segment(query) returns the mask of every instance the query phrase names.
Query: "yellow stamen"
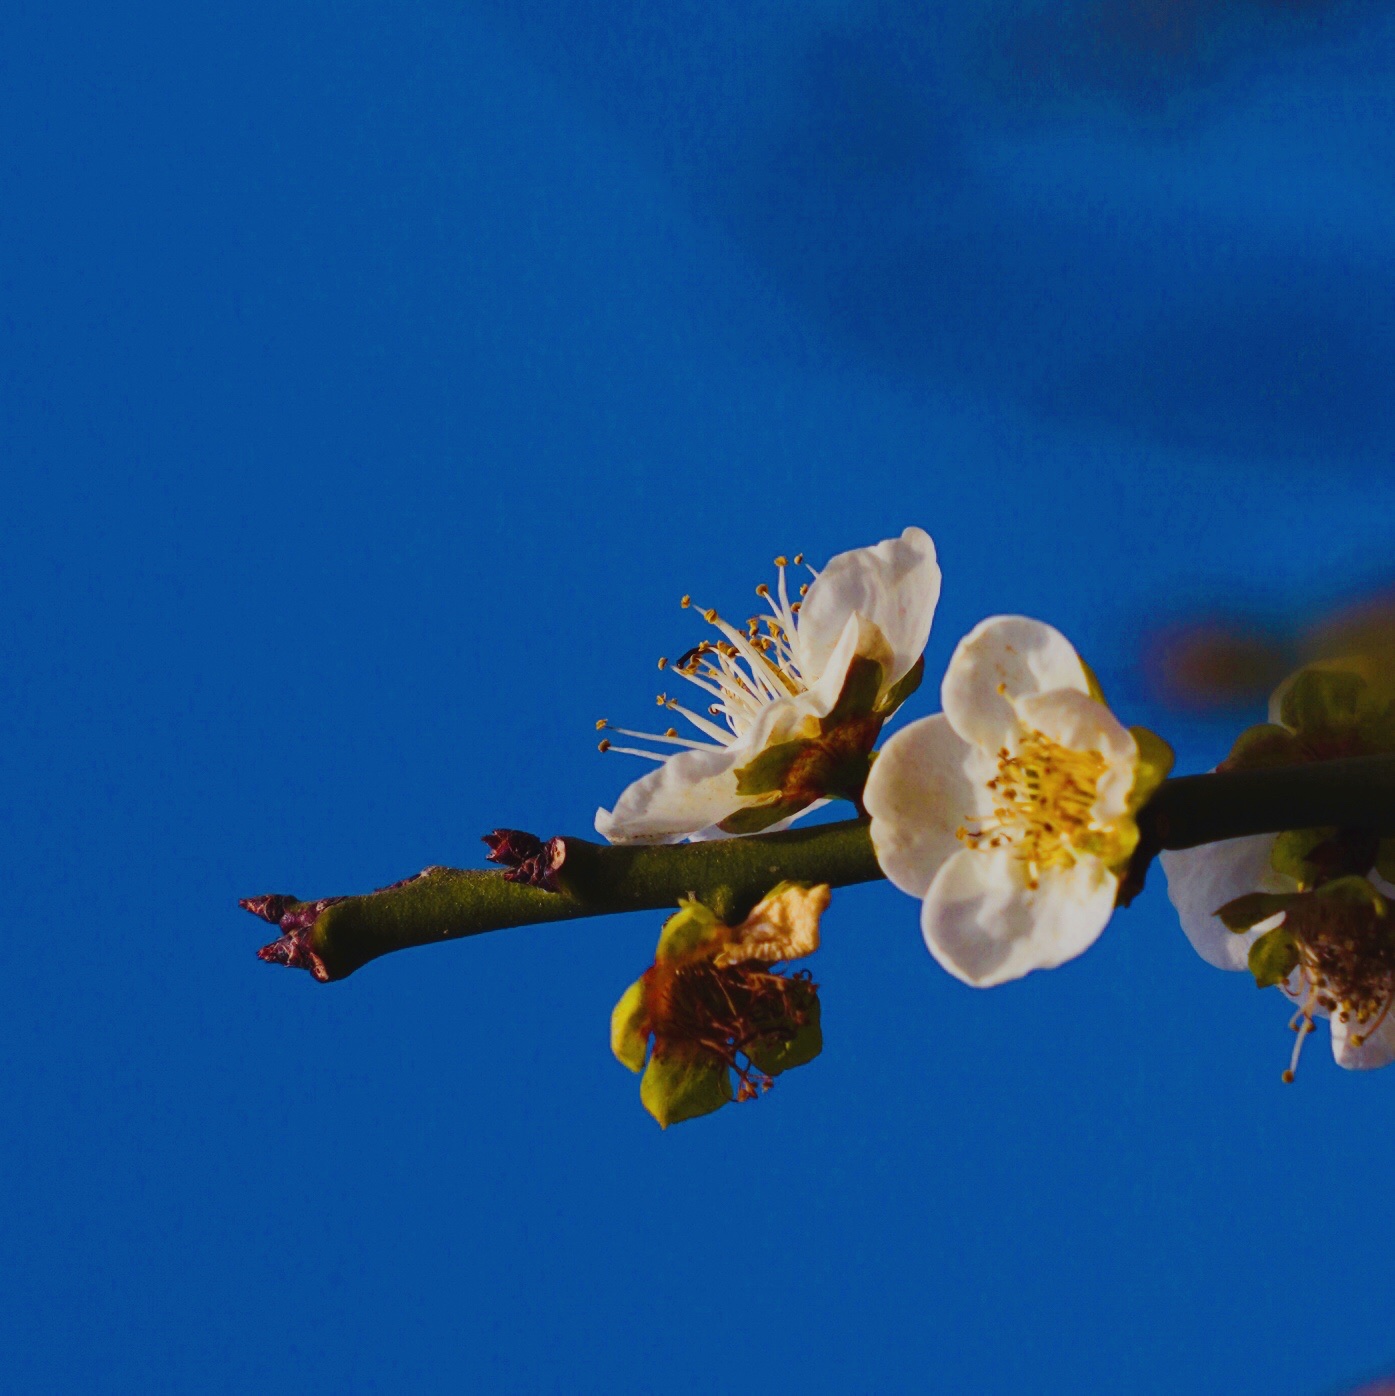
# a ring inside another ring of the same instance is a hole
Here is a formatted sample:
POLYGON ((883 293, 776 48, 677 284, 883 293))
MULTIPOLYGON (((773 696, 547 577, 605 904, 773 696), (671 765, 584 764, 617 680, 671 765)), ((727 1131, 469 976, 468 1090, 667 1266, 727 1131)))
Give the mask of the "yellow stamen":
POLYGON ((1069 749, 1038 732, 1029 733, 1015 754, 1002 747, 998 754, 998 775, 987 784, 996 801, 991 815, 974 820, 977 827, 957 829, 956 836, 970 848, 1011 846, 1019 859, 1028 865, 1028 888, 1036 889, 1042 870, 1075 865, 1084 840, 1089 835, 1090 852, 1108 858, 1108 846, 1117 842, 1117 835, 1092 817, 1099 783, 1108 766, 1100 752, 1069 749))

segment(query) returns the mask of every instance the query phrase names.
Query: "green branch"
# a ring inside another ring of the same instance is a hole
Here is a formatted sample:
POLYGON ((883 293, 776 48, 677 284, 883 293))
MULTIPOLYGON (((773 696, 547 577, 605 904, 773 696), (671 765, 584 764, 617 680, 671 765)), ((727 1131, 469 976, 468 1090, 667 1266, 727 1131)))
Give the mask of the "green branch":
MULTIPOLYGON (((288 896, 255 897, 241 904, 281 928, 283 935, 258 953, 268 961, 309 969, 319 980, 339 980, 381 954, 517 926, 638 910, 672 909, 681 896, 695 895, 726 920, 740 919, 777 881, 788 880, 843 886, 881 878, 864 819, 703 843, 656 846, 606 846, 568 836, 546 844, 546 878, 556 891, 510 879, 504 872, 432 868, 390 888, 362 895, 303 902, 288 896)), ((1377 756, 1263 770, 1181 777, 1165 781, 1139 816, 1141 843, 1128 880, 1131 895, 1140 888, 1149 863, 1158 850, 1184 848, 1228 838, 1298 828, 1337 826, 1395 834, 1395 756, 1377 756)))

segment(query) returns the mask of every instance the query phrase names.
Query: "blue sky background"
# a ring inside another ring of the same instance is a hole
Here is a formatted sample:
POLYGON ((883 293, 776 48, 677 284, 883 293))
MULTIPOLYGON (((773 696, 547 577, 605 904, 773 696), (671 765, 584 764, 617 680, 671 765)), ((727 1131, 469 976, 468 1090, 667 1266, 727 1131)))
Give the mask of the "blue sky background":
POLYGON ((239 895, 365 890, 434 863, 475 864, 494 825, 581 832, 636 769, 595 752, 594 718, 648 718, 659 656, 698 638, 680 593, 738 611, 781 550, 819 559, 919 522, 936 536, 946 577, 928 670, 986 613, 1021 610, 1059 624, 1096 665, 1125 719, 1162 726, 1188 771, 1212 764, 1232 734, 1153 711, 1136 673, 1140 633, 1201 600, 1311 609, 1389 574, 1395 443, 1395 26, 1387 6, 1239 0, 993 0, 928 19, 913 3, 149 3, 109 9, 11 1, 0 16, 0 310, 3 874, 0 1332, 12 1390, 357 1390, 1329 1393, 1395 1364, 1388 1224, 1395 1074, 1344 1075, 1316 1042, 1288 1089, 1283 1003, 1192 955, 1156 883, 1081 961, 985 995, 950 981, 922 949, 914 903, 882 885, 837 894, 819 955, 827 1050, 761 1103, 660 1134, 606 1046, 609 1007, 651 956, 657 915, 515 931, 389 958, 332 987, 261 965, 239 895))

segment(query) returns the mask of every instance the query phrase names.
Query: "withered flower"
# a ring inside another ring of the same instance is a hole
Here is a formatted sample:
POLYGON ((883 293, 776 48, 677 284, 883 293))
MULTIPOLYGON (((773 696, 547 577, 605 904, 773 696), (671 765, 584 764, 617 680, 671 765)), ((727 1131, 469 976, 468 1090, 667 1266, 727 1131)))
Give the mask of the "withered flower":
POLYGON ((738 927, 727 925, 697 899, 685 899, 662 929, 653 965, 626 991, 612 1013, 611 1040, 616 1057, 634 1072, 642 1072, 641 1101, 661 1126, 715 1111, 731 1101, 751 1100, 769 1089, 776 1075, 814 1059, 822 1045, 817 986, 806 969, 787 975, 777 966, 818 949, 820 916, 830 900, 830 887, 782 883, 764 898, 738 927))

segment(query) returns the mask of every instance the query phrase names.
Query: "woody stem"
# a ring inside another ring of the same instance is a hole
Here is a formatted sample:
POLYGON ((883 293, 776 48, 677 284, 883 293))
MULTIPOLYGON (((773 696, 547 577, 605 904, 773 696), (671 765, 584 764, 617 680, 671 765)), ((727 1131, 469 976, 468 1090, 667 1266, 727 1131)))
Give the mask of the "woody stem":
MULTIPOLYGON (((311 969, 319 980, 340 980, 374 958, 395 951, 523 925, 674 906, 681 896, 696 895, 725 919, 738 919, 780 880, 843 886, 881 878, 865 819, 856 819, 781 832, 690 844, 651 846, 605 846, 567 835, 556 873, 557 892, 506 879, 501 872, 435 868, 392 888, 328 902, 322 907, 288 897, 275 899, 275 915, 256 905, 257 913, 292 929, 261 953, 264 958, 311 969)), ((1272 769, 1180 777, 1165 781, 1139 816, 1141 839, 1127 882, 1136 892, 1155 853, 1240 836, 1327 825, 1395 834, 1395 756, 1375 756, 1272 769)))

